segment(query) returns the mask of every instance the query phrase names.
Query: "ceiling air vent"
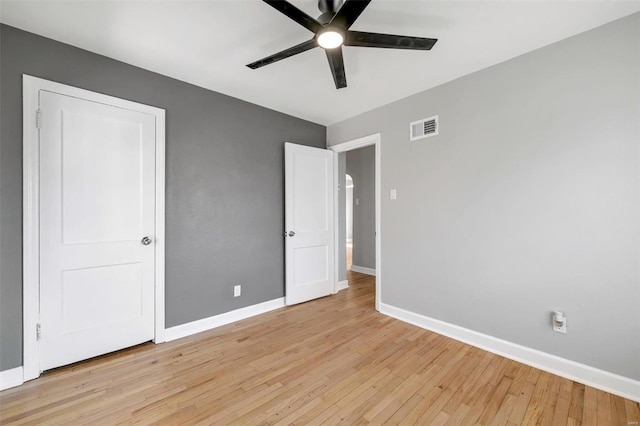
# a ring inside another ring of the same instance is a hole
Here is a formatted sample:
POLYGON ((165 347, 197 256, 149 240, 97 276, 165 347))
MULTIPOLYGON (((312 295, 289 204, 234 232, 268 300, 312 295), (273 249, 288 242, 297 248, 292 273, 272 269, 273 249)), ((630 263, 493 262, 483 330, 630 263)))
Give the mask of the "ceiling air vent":
POLYGON ((423 119, 410 123, 410 140, 413 141, 429 137, 438 135, 438 115, 431 117, 423 119))

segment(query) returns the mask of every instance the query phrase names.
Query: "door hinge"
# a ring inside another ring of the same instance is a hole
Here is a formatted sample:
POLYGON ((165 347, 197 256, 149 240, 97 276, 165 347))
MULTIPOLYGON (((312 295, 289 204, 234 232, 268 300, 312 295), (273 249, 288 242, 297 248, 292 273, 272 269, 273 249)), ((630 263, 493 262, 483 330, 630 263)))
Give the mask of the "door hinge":
POLYGON ((41 325, 42 324, 38 323, 36 325, 36 336, 38 342, 41 338, 41 325))
POLYGON ((41 109, 38 109, 36 112, 36 126, 39 130, 42 126, 42 113, 41 109))

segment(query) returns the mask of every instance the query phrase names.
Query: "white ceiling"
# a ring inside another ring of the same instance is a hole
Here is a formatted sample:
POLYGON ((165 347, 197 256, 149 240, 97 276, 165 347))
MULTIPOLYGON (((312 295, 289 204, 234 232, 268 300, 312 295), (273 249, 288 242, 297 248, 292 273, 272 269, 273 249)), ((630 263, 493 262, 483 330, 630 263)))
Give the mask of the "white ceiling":
MULTIPOLYGON (((438 43, 430 52, 348 47, 343 48, 348 87, 336 91, 323 49, 317 48, 257 70, 247 69, 246 64, 312 38, 310 32, 259 0, 152 1, 59 0, 0 0, 0 22, 10 25, 206 88, 325 125, 331 124, 522 54, 630 14, 640 11, 640 1, 529 1, 513 0, 491 1, 374 0, 351 28, 355 30, 438 38, 438 43)), ((316 0, 290 0, 293 4, 315 18, 319 15, 316 0)))

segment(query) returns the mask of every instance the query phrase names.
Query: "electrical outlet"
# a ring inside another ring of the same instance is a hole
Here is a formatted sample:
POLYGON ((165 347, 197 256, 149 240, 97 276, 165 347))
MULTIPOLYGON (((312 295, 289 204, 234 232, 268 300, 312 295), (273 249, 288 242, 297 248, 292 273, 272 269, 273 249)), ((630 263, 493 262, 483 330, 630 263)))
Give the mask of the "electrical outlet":
POLYGON ((566 322, 561 326, 555 325, 553 327, 553 331, 556 332, 565 334, 567 333, 567 329, 566 322))
POLYGON ((241 285, 235 285, 234 288, 234 297, 238 297, 241 296, 241 285))
POLYGON ((555 310, 552 314, 552 328, 554 332, 566 334, 567 332, 567 319, 564 313, 555 310))

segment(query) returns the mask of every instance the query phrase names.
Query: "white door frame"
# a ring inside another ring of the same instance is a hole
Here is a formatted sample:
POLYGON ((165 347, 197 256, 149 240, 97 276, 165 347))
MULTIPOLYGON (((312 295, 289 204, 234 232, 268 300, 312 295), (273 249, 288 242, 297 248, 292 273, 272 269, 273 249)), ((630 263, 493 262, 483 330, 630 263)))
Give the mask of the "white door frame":
MULTIPOLYGON (((376 237, 375 241, 376 247, 376 278, 375 309, 380 312, 382 279, 381 230, 381 135, 379 133, 327 147, 336 153, 341 153, 372 145, 375 145, 375 227, 376 237)), ((340 214, 338 204, 338 187, 334 184, 334 198, 335 224, 335 261, 335 292, 338 292, 339 274, 339 261, 338 254, 339 238, 338 219, 340 214)), ((338 167, 336 166, 334 171, 335 181, 338 182, 338 167)))
POLYGON ((155 292, 154 314, 155 320, 154 343, 164 342, 165 324, 165 287, 164 283, 165 271, 165 111, 161 109, 30 76, 25 74, 23 78, 23 381, 34 379, 40 375, 39 350, 36 329, 39 319, 40 306, 39 293, 39 248, 39 131, 37 127, 39 99, 39 91, 43 90, 144 113, 155 116, 155 130, 156 134, 155 147, 156 152, 155 201, 155 292))

